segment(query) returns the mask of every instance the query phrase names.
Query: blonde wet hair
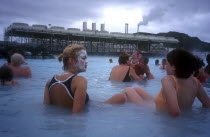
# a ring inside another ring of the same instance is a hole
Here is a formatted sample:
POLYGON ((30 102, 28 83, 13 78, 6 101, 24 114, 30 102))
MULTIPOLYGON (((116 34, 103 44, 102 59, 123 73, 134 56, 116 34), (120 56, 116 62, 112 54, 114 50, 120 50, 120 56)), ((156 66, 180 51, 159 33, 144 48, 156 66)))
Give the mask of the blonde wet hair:
POLYGON ((24 63, 25 63, 24 58, 21 54, 17 53, 14 53, 11 57, 11 63, 15 66, 19 66, 24 63))
POLYGON ((71 44, 73 45, 69 45, 63 50, 63 54, 62 52, 58 57, 58 61, 60 62, 63 61, 63 69, 66 70, 67 70, 69 66, 68 65, 68 59, 71 58, 75 60, 76 61, 78 60, 76 60, 78 56, 78 55, 77 53, 82 50, 86 50, 85 49, 83 46, 75 44, 71 44))

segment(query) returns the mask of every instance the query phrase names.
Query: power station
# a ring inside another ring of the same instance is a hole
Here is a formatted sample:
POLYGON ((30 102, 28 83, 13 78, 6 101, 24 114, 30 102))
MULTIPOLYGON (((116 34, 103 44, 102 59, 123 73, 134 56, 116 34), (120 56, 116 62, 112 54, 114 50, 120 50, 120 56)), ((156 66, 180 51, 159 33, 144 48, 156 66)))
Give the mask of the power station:
POLYGON ((124 52, 132 53, 134 51, 141 49, 145 51, 157 53, 160 52, 160 49, 171 47, 176 47, 179 41, 172 37, 168 37, 160 36, 153 34, 143 33, 137 32, 139 33, 129 33, 128 23, 125 24, 125 33, 117 32, 109 32, 105 30, 105 24, 100 24, 100 30, 96 30, 96 23, 92 23, 92 29, 88 29, 87 22, 83 22, 82 31, 78 28, 69 28, 65 29, 64 27, 58 26, 51 26, 51 23, 48 27, 45 25, 39 25, 35 24, 30 26, 29 24, 23 23, 13 23, 5 29, 4 40, 8 42, 8 46, 10 46, 12 42, 14 46, 16 44, 27 46, 25 47, 38 47, 36 48, 45 51, 43 52, 54 53, 60 53, 67 45, 72 44, 78 44, 82 45, 86 48, 88 53, 99 54, 112 54, 124 52))

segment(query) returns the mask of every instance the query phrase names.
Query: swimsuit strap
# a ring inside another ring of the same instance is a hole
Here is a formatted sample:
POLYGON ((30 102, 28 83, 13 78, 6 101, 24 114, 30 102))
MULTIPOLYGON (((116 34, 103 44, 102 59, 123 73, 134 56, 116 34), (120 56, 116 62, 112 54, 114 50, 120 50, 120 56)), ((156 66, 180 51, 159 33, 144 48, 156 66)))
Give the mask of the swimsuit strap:
POLYGON ((123 80, 123 82, 127 82, 132 80, 131 79, 129 75, 130 67, 129 65, 129 68, 123 80))
POLYGON ((61 84, 66 90, 70 97, 73 99, 74 95, 71 90, 71 84, 72 80, 75 75, 73 75, 69 76, 66 80, 62 81, 56 79, 56 75, 53 75, 55 76, 51 79, 48 89, 48 90, 50 94, 50 89, 51 89, 53 85, 57 84, 61 84))

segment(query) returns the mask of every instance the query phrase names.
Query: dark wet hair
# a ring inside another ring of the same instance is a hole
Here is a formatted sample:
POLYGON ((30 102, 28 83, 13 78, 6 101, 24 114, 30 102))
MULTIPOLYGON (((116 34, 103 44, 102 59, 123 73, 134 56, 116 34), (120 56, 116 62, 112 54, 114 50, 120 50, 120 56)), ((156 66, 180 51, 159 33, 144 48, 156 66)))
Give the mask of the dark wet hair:
POLYGON ((191 53, 183 49, 176 49, 167 54, 167 59, 170 64, 171 65, 175 67, 175 76, 178 78, 189 78, 193 73, 194 72, 199 70, 202 66, 201 67, 199 58, 197 58, 191 53))
POLYGON ((5 85, 3 84, 7 81, 11 81, 13 79, 13 75, 12 70, 11 68, 5 65, 1 67, 0 70, 0 79, 2 84, 5 85))
POLYGON ((123 53, 121 53, 118 60, 119 64, 127 64, 127 62, 129 59, 129 54, 125 52, 123 53))
POLYGON ((148 64, 149 60, 149 58, 145 57, 141 57, 144 59, 144 63, 147 64, 148 64))
POLYGON ((159 60, 157 58, 155 61, 155 65, 158 65, 159 64, 159 60))

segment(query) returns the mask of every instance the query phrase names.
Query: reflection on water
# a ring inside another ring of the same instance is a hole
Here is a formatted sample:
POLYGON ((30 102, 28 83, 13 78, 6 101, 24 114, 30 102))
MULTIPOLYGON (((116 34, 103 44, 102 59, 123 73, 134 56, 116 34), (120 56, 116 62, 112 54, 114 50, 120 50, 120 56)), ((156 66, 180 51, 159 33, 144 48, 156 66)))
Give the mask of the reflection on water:
MULTIPOLYGON (((113 95, 122 91, 127 87, 132 87, 139 86, 143 88, 152 95, 154 96, 159 92, 161 85, 160 81, 163 76, 165 76, 165 70, 160 70, 159 67, 154 65, 156 59, 162 60, 162 57, 154 58, 150 58, 149 64, 151 71, 156 78, 152 80, 142 80, 131 82, 124 82, 108 81, 112 67, 118 64, 118 57, 105 57, 91 56, 89 59, 87 72, 79 74, 86 77, 88 80, 88 93, 91 99, 84 113, 79 115, 72 115, 70 110, 56 107, 57 106, 46 106, 42 104, 43 100, 43 91, 46 81, 51 78, 55 74, 61 72, 62 64, 55 59, 41 60, 28 59, 27 61, 32 69, 33 75, 32 79, 27 79, 21 78, 17 79, 21 84, 17 86, 0 86, 0 136, 7 136, 12 137, 16 136, 21 137, 25 136, 62 137, 68 136, 77 137, 91 137, 95 136, 106 137, 108 136, 113 137, 120 136, 124 137, 131 136, 162 136, 169 137, 186 136, 207 136, 210 132, 208 129, 210 121, 210 110, 202 108, 200 103, 197 99, 193 105, 192 109, 183 112, 181 117, 176 119, 169 117, 167 113, 129 103, 118 105, 111 105, 102 103, 113 95), (113 63, 109 63, 109 58, 113 58, 113 63)), ((207 81, 207 83, 203 84, 209 95, 210 95, 210 82, 207 81)), ((0 64, 3 64, 4 60, 0 60, 0 64)))

